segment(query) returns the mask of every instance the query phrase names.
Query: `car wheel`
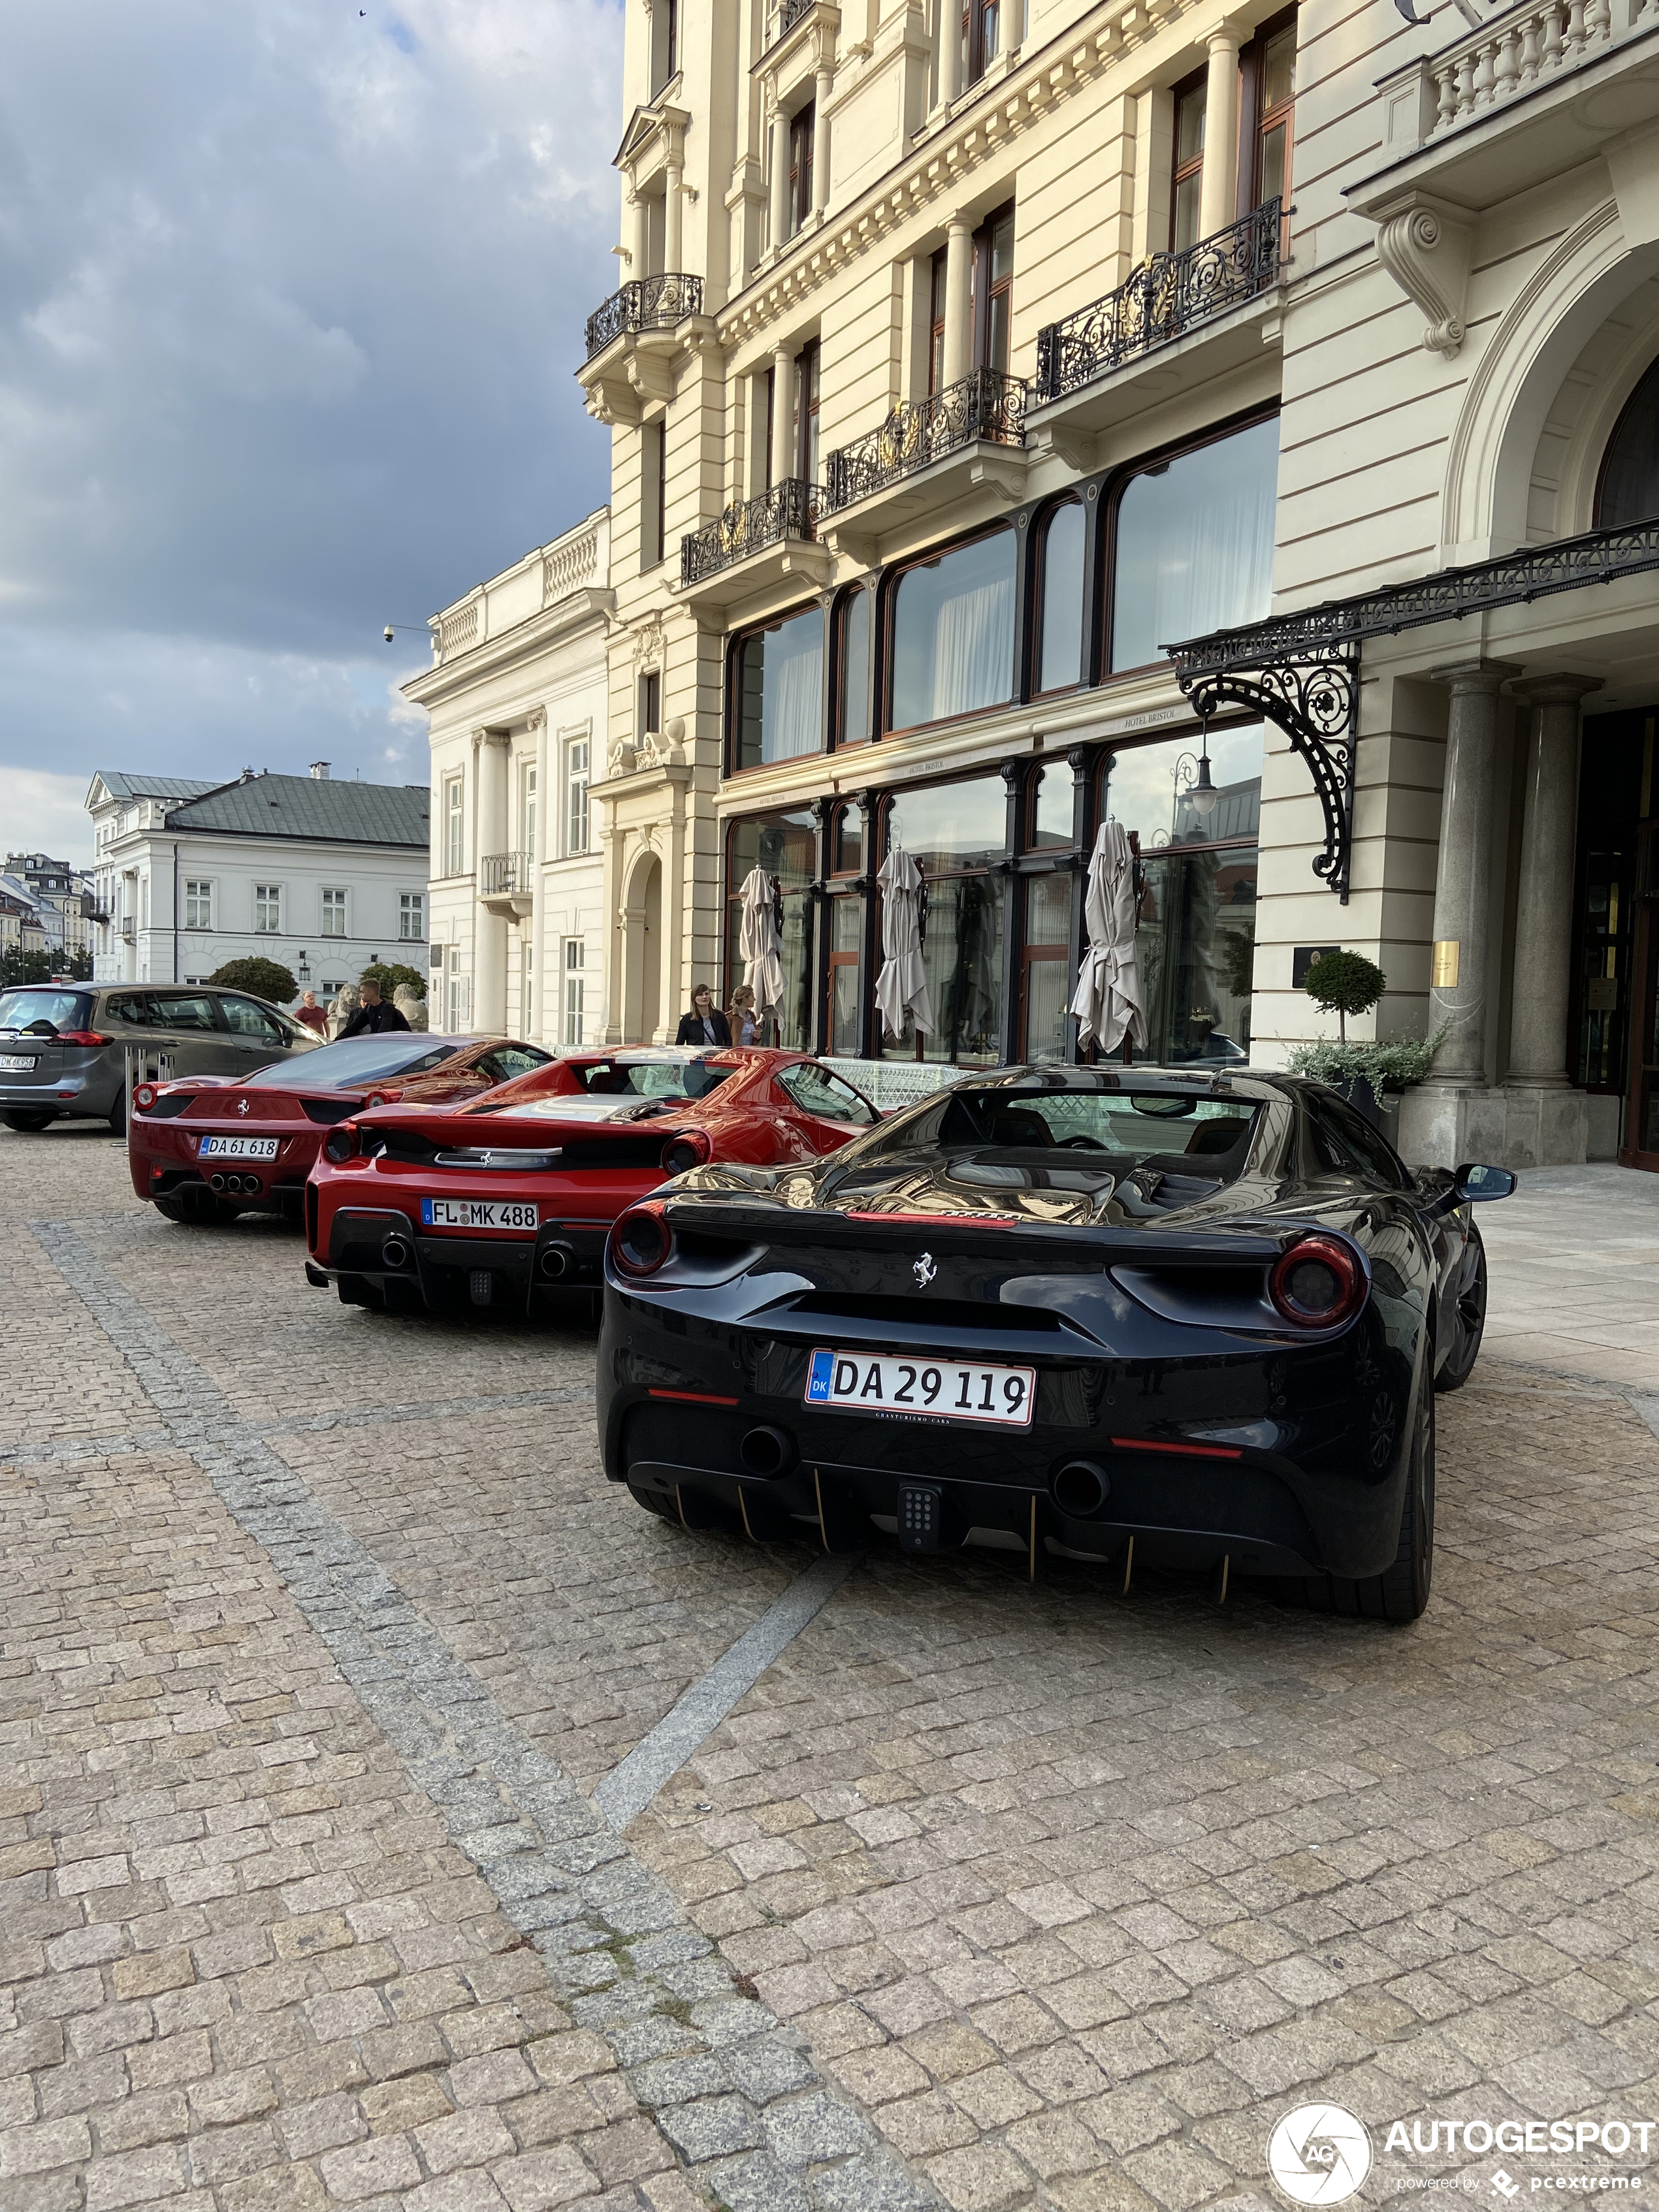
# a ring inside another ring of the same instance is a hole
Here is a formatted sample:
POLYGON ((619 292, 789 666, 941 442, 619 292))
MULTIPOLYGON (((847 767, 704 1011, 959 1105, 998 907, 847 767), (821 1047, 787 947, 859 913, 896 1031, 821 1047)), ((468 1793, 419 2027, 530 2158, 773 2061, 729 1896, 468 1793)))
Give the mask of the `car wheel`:
POLYGON ((118 1138, 125 1137, 127 1128, 126 1097, 124 1091, 118 1093, 109 1111, 108 1121, 112 1134, 118 1138))
POLYGON ((1312 1610, 1405 1625, 1419 1620, 1427 1605, 1431 1581, 1436 1486, 1434 1393, 1425 1380, 1415 1413, 1413 1441, 1395 1562, 1380 1575, 1364 1578, 1320 1577, 1290 1584, 1283 1594, 1312 1610))
POLYGON ((1488 1285, 1486 1257, 1478 1227, 1471 1227, 1470 1235, 1474 1246, 1474 1262, 1464 1287, 1455 1302, 1454 1326, 1450 1349, 1436 1378, 1435 1389, 1443 1392, 1462 1389, 1473 1371, 1481 1345, 1486 1313, 1488 1285))
POLYGON ((37 1133, 45 1129, 56 1117, 52 1112, 21 1109, 5 1109, 0 1117, 9 1128, 20 1133, 37 1133))

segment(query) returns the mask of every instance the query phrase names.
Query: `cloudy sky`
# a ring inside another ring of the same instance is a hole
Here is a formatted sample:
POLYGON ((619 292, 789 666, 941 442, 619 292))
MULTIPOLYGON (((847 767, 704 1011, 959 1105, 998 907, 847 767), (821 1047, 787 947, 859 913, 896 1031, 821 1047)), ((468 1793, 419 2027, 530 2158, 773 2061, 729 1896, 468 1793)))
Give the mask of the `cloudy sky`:
POLYGON ((606 496, 607 440, 584 413, 574 376, 585 313, 614 287, 621 7, 611 0, 0 0, 0 842, 82 856, 90 851, 83 793, 97 767, 229 777, 246 765, 294 773, 318 757, 376 781, 425 781, 425 719, 396 697, 395 683, 428 660, 422 635, 381 642, 386 622, 422 625, 428 614, 580 518, 606 496))

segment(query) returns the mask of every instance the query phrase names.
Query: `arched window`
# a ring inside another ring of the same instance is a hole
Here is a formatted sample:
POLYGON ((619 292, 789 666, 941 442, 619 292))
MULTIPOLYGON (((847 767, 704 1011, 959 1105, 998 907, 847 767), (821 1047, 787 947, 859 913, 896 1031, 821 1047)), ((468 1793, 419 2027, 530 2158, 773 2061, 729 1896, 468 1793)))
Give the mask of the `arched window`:
POLYGON ((1659 516, 1659 361, 1647 370, 1626 406, 1607 448, 1597 490, 1595 520, 1596 527, 1618 527, 1659 516))
POLYGON ((1036 690, 1044 693, 1074 686, 1083 680, 1085 511, 1080 501, 1071 498, 1054 507, 1042 525, 1038 556, 1037 585, 1039 613, 1038 655, 1036 690))
POLYGON ((1163 659, 1167 645, 1264 617, 1270 604, 1276 506, 1279 426, 1276 416, 1138 470, 1123 481, 1115 509, 1110 668, 1117 671, 1148 665, 1163 659))
POLYGON ((835 627, 836 695, 834 741, 839 747, 863 743, 870 737, 869 683, 872 592, 863 585, 856 585, 843 594, 837 604, 835 627))

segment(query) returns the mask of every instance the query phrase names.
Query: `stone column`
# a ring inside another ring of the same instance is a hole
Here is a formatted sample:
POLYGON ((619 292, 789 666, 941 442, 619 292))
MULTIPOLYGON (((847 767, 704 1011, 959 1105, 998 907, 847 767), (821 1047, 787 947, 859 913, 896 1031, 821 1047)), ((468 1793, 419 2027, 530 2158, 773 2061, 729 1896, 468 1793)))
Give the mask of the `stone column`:
POLYGON ((1205 155, 1200 178, 1200 236, 1208 238, 1229 226, 1236 216, 1238 168, 1239 34, 1231 25, 1224 25, 1209 34, 1205 114, 1205 155))
POLYGON ((781 249, 788 238, 788 200, 791 123, 788 114, 781 107, 774 111, 772 127, 772 167, 770 204, 770 244, 774 251, 781 249))
POLYGON ((1511 664, 1475 659, 1435 669, 1434 678, 1449 685, 1451 695, 1443 782, 1433 923, 1436 973, 1447 980, 1431 982, 1429 1033, 1449 1023, 1451 1030, 1435 1065, 1437 1084, 1480 1085, 1486 1082, 1486 985, 1498 691, 1503 683, 1521 672, 1511 664))
POLYGON ((683 268, 683 213, 682 169, 676 165, 666 168, 664 233, 665 246, 664 260, 665 272, 680 272, 683 268))
POLYGON ((475 1033, 502 1036, 506 1032, 507 927, 506 915, 494 912, 482 902, 485 860, 507 848, 508 738, 504 732, 482 731, 478 753, 478 878, 475 886, 475 1000, 472 1011, 475 1033))
POLYGON ((1513 688, 1534 709, 1525 755, 1524 810, 1515 942, 1513 998, 1507 1084, 1518 1086, 1565 1088, 1568 1082, 1565 1063, 1575 861, 1581 700, 1602 686, 1598 679, 1567 674, 1529 680, 1513 688))
POLYGON ((830 191, 830 131, 827 110, 833 87, 833 75, 828 68, 820 68, 815 74, 812 207, 815 213, 822 214, 827 207, 830 191))
POLYGON ((972 363, 972 223, 967 216, 955 213, 950 219, 947 233, 945 295, 945 325, 944 336, 942 383, 947 387, 967 377, 972 363))
POLYGON ((795 473, 795 457, 793 428, 793 358, 787 343, 775 345, 773 352, 770 469, 772 484, 776 486, 795 473))
POLYGON ((630 279, 641 279, 648 274, 649 232, 647 205, 644 196, 630 192, 629 201, 631 221, 631 263, 628 272, 630 279))
POLYGON ((537 806, 534 846, 528 854, 533 904, 529 923, 533 956, 533 1000, 526 1016, 526 1037, 531 1042, 542 1043, 548 1024, 546 1007, 550 981, 557 988, 556 971, 550 979, 547 953, 547 908, 544 854, 556 854, 560 847, 553 810, 558 796, 550 781, 550 764, 556 765, 556 750, 550 742, 548 718, 544 708, 537 708, 529 719, 536 737, 537 806))

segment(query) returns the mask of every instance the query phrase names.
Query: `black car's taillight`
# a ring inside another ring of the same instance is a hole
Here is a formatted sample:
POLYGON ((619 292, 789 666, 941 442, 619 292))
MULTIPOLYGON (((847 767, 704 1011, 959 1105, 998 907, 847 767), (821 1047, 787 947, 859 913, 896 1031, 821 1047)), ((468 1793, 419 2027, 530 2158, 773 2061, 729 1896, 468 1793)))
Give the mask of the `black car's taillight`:
POLYGON ((321 1149, 327 1158, 336 1163, 346 1160, 355 1154, 357 1146, 357 1132, 355 1123, 349 1121, 331 1129, 323 1141, 321 1149))
POLYGON ((708 1162, 712 1156, 713 1143, 708 1133, 700 1128, 683 1132, 668 1140, 662 1152, 662 1167, 670 1175, 678 1175, 708 1162))
POLYGON ((1286 1320, 1299 1327, 1328 1328, 1346 1322, 1364 1302, 1368 1287, 1364 1269, 1354 1249, 1335 1237, 1316 1234, 1300 1237, 1280 1255, 1269 1277, 1269 1294, 1275 1310, 1286 1320))
POLYGON ((620 1273, 636 1279, 647 1278, 660 1270, 672 1255, 673 1239, 661 1201, 647 1200, 636 1204, 619 1216, 610 1232, 610 1253, 620 1273))

